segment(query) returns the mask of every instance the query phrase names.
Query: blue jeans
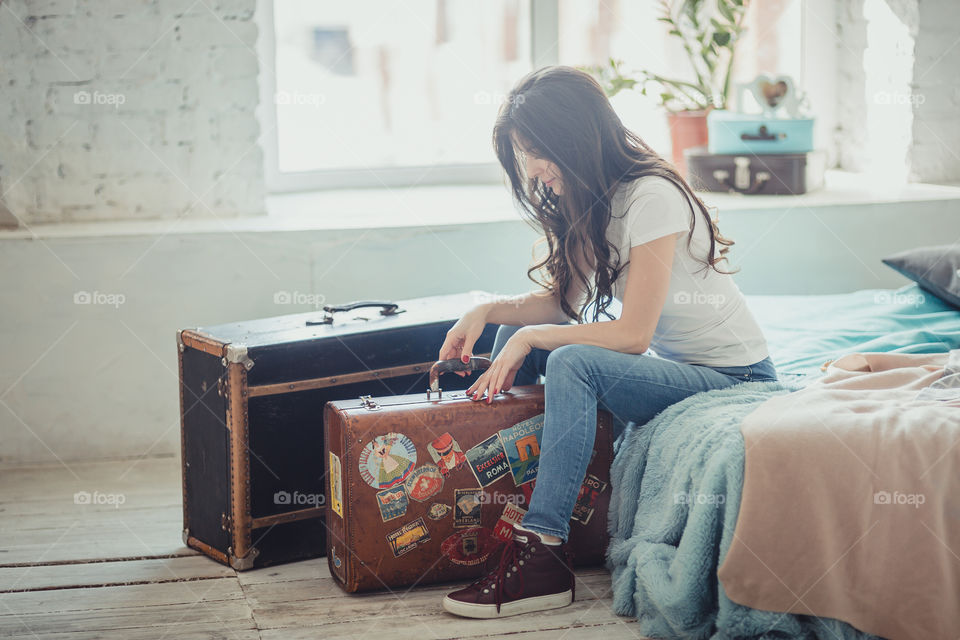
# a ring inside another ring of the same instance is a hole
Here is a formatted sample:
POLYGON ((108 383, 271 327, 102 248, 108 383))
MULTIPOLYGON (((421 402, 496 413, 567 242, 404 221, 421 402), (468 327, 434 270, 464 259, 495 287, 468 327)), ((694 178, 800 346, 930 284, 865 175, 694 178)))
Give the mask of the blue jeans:
MULTIPOLYGON (((541 374, 545 376, 544 389, 545 398, 544 423, 537 480, 522 525, 533 531, 566 539, 569 533, 569 523, 593 449, 598 407, 613 415, 614 440, 619 437, 629 422, 643 424, 667 407, 698 392, 726 387, 745 381, 768 381, 777 379, 775 367, 769 357, 749 366, 717 367, 679 363, 649 354, 628 354, 592 345, 570 344, 551 351, 533 348, 516 374, 514 386, 537 384, 541 374)), ((492 360, 519 326, 501 325, 497 333, 491 355, 492 360)))

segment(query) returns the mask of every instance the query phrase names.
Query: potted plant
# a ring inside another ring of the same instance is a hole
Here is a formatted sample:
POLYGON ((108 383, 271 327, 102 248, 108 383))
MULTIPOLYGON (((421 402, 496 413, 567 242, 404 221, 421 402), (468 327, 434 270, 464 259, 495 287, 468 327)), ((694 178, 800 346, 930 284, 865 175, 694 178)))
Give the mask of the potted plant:
POLYGON ((611 58, 606 65, 581 68, 595 76, 609 97, 638 86, 641 94, 646 95, 652 86, 656 88, 660 106, 666 109, 671 133, 673 163, 682 175, 687 176, 683 152, 685 148, 707 145, 706 115, 714 108, 725 109, 729 95, 735 48, 744 31, 743 22, 750 0, 660 0, 661 14, 657 19, 667 24, 669 28, 668 34, 679 39, 686 53, 693 71, 693 79, 688 81, 665 77, 652 71, 626 72, 622 69, 622 61, 611 58))

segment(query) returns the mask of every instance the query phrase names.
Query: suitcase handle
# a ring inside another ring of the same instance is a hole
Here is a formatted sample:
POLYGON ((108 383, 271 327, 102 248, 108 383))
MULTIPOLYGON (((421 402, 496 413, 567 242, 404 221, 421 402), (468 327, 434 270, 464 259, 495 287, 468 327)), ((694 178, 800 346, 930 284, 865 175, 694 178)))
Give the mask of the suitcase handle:
POLYGON ((427 389, 427 400, 429 400, 432 391, 436 391, 439 400, 442 391, 439 386, 439 377, 441 373, 460 371, 472 372, 478 370, 483 370, 488 368, 492 364, 490 359, 482 356, 472 356, 466 364, 459 359, 439 360, 432 365, 429 372, 429 386, 427 389))
POLYGON ((306 325, 333 324, 333 313, 349 311, 359 308, 370 307, 382 307, 380 314, 386 316, 394 315, 405 312, 405 310, 398 310, 400 306, 396 303, 387 301, 356 301, 340 305, 325 305, 323 309, 325 313, 321 320, 307 320, 306 325))

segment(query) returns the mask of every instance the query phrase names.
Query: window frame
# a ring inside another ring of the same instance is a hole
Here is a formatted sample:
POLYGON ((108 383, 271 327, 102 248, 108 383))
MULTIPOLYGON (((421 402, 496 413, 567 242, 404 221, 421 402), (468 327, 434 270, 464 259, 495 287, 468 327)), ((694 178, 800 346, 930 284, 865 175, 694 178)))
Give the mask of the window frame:
MULTIPOLYGON (((265 181, 268 193, 279 193, 349 188, 404 187, 461 184, 498 184, 503 173, 498 163, 468 163, 391 167, 362 167, 343 169, 321 169, 304 172, 279 172, 279 154, 277 130, 277 113, 274 98, 276 91, 276 38, 274 20, 274 0, 264 0, 257 3, 255 18, 259 29, 257 52, 261 67, 259 78, 260 101, 257 114, 261 129, 260 141, 263 152, 265 181)), ((531 59, 533 68, 556 64, 558 57, 556 44, 559 30, 558 12, 559 0, 531 0, 531 59)))

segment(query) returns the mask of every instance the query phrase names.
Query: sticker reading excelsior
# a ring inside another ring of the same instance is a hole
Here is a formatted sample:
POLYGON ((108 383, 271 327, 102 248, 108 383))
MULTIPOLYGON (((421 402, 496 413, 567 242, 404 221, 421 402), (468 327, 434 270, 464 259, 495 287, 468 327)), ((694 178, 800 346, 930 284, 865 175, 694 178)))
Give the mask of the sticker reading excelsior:
POLYGON ((498 434, 494 434, 482 442, 467 451, 466 455, 472 470, 481 487, 486 487, 510 472, 510 465, 498 434))

